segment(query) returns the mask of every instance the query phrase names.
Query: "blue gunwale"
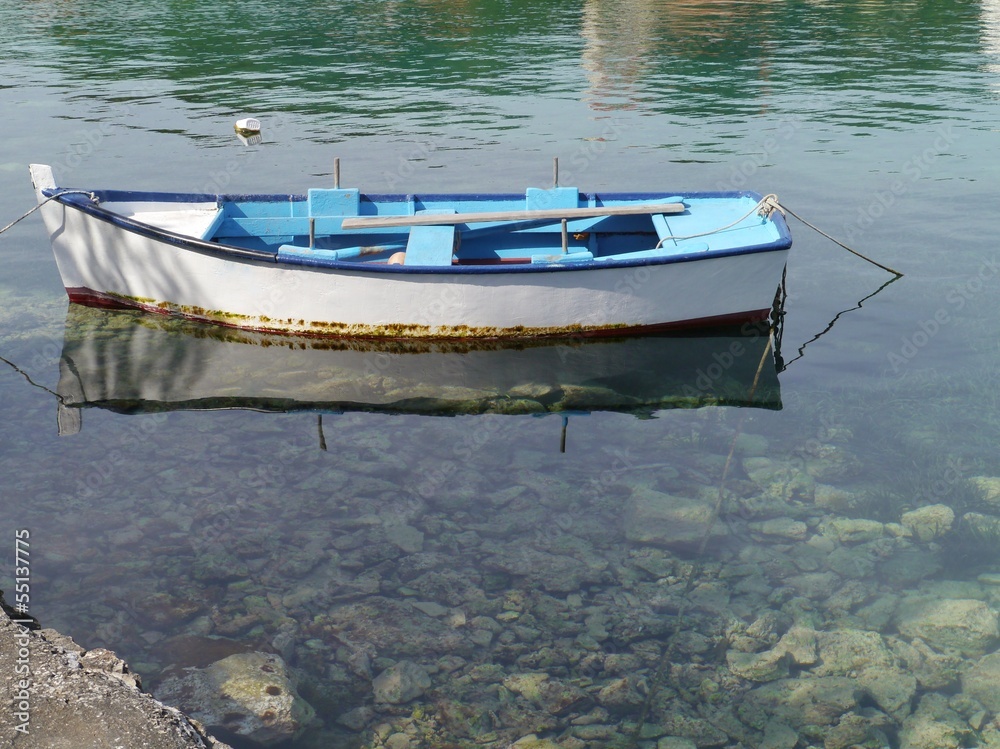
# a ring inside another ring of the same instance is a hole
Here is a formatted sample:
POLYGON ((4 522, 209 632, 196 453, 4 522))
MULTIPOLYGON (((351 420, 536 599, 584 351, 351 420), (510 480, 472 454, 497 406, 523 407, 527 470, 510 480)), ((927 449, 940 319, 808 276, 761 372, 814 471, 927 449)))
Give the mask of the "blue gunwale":
MULTIPOLYGON (((338 260, 313 261, 292 257, 278 258, 277 251, 248 248, 202 239, 158 228, 104 209, 79 193, 60 195, 65 188, 51 188, 43 191, 43 195, 127 231, 191 251, 235 261, 292 266, 307 271, 335 271, 371 274, 385 273, 466 275, 565 272, 662 265, 749 254, 788 250, 792 242, 788 226, 778 211, 771 217, 779 235, 775 241, 721 250, 701 250, 651 257, 582 260, 570 263, 428 266, 369 264, 338 260)), ((92 190, 101 202, 215 203, 219 208, 231 204, 283 204, 304 207, 308 196, 299 194, 218 194, 109 190, 92 190)), ((483 201, 524 201, 524 194, 492 194, 446 193, 439 194, 403 195, 362 194, 360 215, 394 215, 366 211, 365 207, 382 207, 397 204, 408 208, 416 203, 483 201)), ((628 193, 580 194, 580 201, 602 206, 608 201, 660 201, 667 193, 628 193)), ((688 199, 748 199, 759 201, 762 195, 748 191, 717 191, 713 192, 670 193, 688 199)), ((307 218, 306 212, 302 212, 298 217, 307 218)))

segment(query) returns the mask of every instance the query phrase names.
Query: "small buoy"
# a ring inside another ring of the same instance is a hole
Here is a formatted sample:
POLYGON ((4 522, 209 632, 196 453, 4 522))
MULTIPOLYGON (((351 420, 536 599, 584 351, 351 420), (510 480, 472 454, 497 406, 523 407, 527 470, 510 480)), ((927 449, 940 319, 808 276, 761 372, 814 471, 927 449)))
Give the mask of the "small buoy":
POLYGON ((234 127, 235 131, 240 135, 249 136, 260 132, 261 128, 261 124, 259 120, 255 118, 246 118, 236 121, 234 127))

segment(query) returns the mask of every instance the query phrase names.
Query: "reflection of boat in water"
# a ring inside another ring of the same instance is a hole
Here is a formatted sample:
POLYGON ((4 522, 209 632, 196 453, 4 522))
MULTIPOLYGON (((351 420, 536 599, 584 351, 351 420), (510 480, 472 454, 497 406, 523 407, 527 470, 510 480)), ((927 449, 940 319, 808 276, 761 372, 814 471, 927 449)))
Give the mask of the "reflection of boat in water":
POLYGON ((743 330, 716 330, 699 334, 615 339, 453 343, 418 341, 376 342, 271 336, 126 311, 111 312, 70 304, 60 366, 61 432, 77 431, 71 409, 97 407, 127 414, 173 410, 248 409, 271 411, 370 411, 443 415, 494 413, 516 414, 615 411, 647 415, 664 408, 733 405, 780 409, 778 378, 765 327, 746 325, 743 330), (754 379, 763 357, 768 357, 755 388, 754 379))

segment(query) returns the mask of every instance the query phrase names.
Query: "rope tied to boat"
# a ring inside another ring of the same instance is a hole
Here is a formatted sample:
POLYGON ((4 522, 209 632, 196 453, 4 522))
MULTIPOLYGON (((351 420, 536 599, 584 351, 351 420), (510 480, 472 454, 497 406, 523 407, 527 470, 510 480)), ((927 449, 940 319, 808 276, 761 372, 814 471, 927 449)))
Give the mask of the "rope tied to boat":
POLYGON ((99 204, 100 200, 94 192, 85 190, 72 189, 70 190, 64 190, 51 196, 40 202, 28 211, 2 228, 0 228, 0 234, 2 234, 49 202, 63 196, 71 194, 81 194, 89 196, 92 202, 99 204))
POLYGON ((755 214, 765 220, 769 219, 775 211, 780 212, 782 216, 791 215, 810 228, 839 246, 866 261, 898 277, 903 277, 902 273, 890 267, 876 261, 853 249, 812 224, 779 202, 777 195, 773 194, 768 194, 758 201, 754 207, 735 220, 721 227, 707 231, 686 235, 670 235, 662 237, 653 249, 660 249, 666 241, 678 241, 707 236, 723 232, 736 226, 751 216, 755 214))
POLYGON ((757 214, 765 219, 770 218, 771 214, 776 210, 785 216, 785 209, 780 205, 776 194, 768 194, 758 203, 757 210, 757 214))

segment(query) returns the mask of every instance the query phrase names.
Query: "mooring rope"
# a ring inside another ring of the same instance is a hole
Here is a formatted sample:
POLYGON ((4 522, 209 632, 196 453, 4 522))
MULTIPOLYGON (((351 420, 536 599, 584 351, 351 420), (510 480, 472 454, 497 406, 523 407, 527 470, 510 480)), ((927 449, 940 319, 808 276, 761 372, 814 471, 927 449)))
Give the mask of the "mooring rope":
POLYGON ((656 244, 654 249, 658 249, 667 241, 678 241, 707 236, 725 231, 732 228, 748 218, 755 213, 764 218, 768 218, 775 209, 783 215, 790 214, 805 225, 844 249, 874 265, 898 277, 903 277, 902 273, 888 266, 882 264, 868 257, 828 234, 780 203, 775 194, 769 194, 764 197, 752 208, 737 219, 721 227, 706 231, 687 235, 672 235, 661 238, 656 244))
POLYGON ((91 191, 81 190, 65 190, 51 196, 40 202, 28 211, 2 228, 0 228, 0 234, 2 234, 24 219, 26 218, 50 201, 68 194, 81 194, 88 195, 94 203, 99 201, 95 193, 91 191))

